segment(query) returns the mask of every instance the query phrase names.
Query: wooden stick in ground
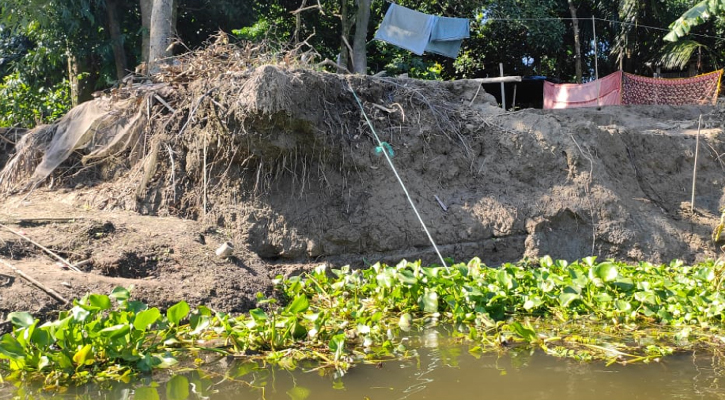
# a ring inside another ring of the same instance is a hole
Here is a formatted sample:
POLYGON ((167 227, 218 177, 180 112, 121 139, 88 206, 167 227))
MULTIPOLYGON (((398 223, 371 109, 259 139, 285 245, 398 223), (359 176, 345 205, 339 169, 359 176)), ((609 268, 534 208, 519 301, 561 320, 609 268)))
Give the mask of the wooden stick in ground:
POLYGON ((24 235, 14 230, 3 224, 0 224, 0 228, 1 227, 10 232, 26 240, 34 245, 38 247, 53 257, 60 261, 71 269, 77 272, 83 272, 76 267, 76 266, 54 252, 24 235))
POLYGON ((696 181, 697 171, 697 167, 699 148, 699 139, 700 135, 702 118, 702 114, 700 114, 698 124, 698 129, 696 139, 696 143, 694 163, 693 172, 692 186, 691 203, 690 212, 694 212, 695 197, 696 181))
POLYGON ((27 275, 16 267, 2 259, 0 259, 0 263, 11 269, 18 275, 46 293, 55 299, 64 304, 68 304, 68 301, 55 291, 45 286, 36 280, 31 277, 27 275))
MULTIPOLYGON (((505 88, 503 80, 500 84, 501 94, 502 103, 502 107, 503 111, 506 111, 506 107, 505 88)), ((504 76, 503 63, 499 63, 500 69, 500 74, 503 79, 504 76)))

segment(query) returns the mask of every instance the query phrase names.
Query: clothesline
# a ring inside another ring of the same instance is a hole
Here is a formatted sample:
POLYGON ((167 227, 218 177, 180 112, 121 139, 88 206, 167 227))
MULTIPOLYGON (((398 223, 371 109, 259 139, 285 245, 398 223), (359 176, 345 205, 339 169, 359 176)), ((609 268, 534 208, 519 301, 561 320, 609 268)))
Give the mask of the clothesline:
MULTIPOLYGON (((575 20, 575 18, 567 17, 552 17, 530 18, 497 18, 483 18, 487 21, 550 21, 552 20, 569 21, 575 20)), ((612 20, 604 18, 594 17, 593 19, 597 21, 605 22, 624 25, 633 26, 637 28, 651 29, 665 32, 669 32, 670 28, 664 28, 636 23, 612 20)), ((714 39, 725 40, 725 37, 702 34, 690 33, 691 36, 714 39)), ((590 16, 585 18, 576 18, 576 20, 592 20, 590 16)), ((397 5, 396 1, 390 0, 384 0, 388 3, 397 5)))
MULTIPOLYGON (((487 21, 549 21, 554 20, 571 21, 575 18, 565 17, 544 17, 540 18, 483 18, 487 21)), ((626 22, 594 17, 594 20, 599 21, 631 26, 638 28, 650 29, 668 32, 671 30, 667 28, 658 27, 636 23, 626 22)), ((690 33, 691 36, 701 37, 714 39, 725 40, 725 37, 701 34, 690 33)), ((591 20, 591 17, 586 17, 584 18, 577 18, 578 21, 591 20)))

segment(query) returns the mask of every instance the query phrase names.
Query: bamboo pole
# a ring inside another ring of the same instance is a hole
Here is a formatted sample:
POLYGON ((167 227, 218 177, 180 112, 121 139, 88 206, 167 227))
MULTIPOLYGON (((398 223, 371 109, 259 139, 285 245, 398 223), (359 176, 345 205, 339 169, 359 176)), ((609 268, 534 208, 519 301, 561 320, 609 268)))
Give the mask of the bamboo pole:
POLYGON ((702 114, 700 114, 698 122, 698 129, 696 139, 696 144, 693 171, 692 185, 691 204, 690 211, 694 213, 695 196, 696 184, 697 170, 697 166, 699 151, 699 141, 701 128, 702 118, 702 114))
POLYGON ((500 83, 507 82, 505 83, 514 82, 522 82, 522 76, 503 76, 501 77, 483 78, 479 78, 465 79, 469 81, 473 81, 484 84, 493 83, 500 83))
MULTIPOLYGON (((501 91, 502 107, 503 110, 506 111, 506 105, 505 88, 503 80, 500 84, 501 91)), ((504 63, 499 63, 500 69, 500 73, 502 79, 504 77, 503 64, 504 63)))
POLYGON ((515 110, 516 106, 516 100, 517 90, 517 86, 515 83, 513 91, 512 107, 511 110, 515 110))
POLYGON ((597 92, 596 97, 597 95, 597 106, 601 105, 600 104, 600 84, 598 76, 598 61, 597 46, 596 29, 595 22, 595 18, 592 14, 593 41, 594 55, 595 72, 595 76, 597 92))

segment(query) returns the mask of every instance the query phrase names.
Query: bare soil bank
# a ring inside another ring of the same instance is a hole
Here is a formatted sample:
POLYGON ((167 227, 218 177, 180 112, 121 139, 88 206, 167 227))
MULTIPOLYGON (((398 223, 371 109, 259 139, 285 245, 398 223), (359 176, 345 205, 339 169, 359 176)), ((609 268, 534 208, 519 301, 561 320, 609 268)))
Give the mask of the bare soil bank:
MULTIPOLYGON (((11 179, 5 176, 0 222, 28 236, 73 262, 88 260, 81 273, 64 270, 35 246, 0 228, 0 256, 67 298, 133 285, 136 297, 162 307, 180 300, 207 304, 221 311, 242 311, 254 306, 255 293, 273 294, 271 278, 321 264, 363 266, 365 262, 396 262, 404 258, 436 262, 437 258, 392 171, 381 155, 350 88, 359 95, 378 135, 393 147, 393 162, 443 255, 462 262, 476 256, 491 265, 548 255, 571 260, 591 255, 628 261, 667 262, 678 257, 688 262, 718 256, 720 249, 709 237, 719 220, 725 182, 723 111, 712 107, 617 107, 554 111, 530 110, 502 113, 473 81, 437 82, 353 76, 267 66, 193 77, 171 74, 163 85, 134 87, 105 99, 114 115, 145 115, 141 129, 131 130, 118 147, 91 162, 83 158, 92 150, 78 147, 48 178, 34 183, 32 173, 53 138, 53 127, 35 138, 37 154, 27 154, 11 179), (688 211, 699 113, 704 120, 700 143, 695 213, 688 211), (234 244, 234 257, 218 259, 213 251, 226 240, 234 244)), ((0 313, 21 310, 49 313, 62 305, 0 265, 0 313)), ((16 151, 0 144, 4 162, 16 151)))

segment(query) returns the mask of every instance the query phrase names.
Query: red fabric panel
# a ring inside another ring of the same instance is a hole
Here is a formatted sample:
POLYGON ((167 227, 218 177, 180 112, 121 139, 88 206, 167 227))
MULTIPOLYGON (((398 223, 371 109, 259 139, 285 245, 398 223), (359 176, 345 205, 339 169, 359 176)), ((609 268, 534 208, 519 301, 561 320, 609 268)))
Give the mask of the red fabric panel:
POLYGON ((584 84, 555 84, 548 82, 544 82, 544 109, 555 109, 585 107, 594 107, 600 105, 621 105, 622 72, 618 71, 596 81, 589 82, 584 84), (599 91, 599 101, 597 101, 597 88, 599 91))

